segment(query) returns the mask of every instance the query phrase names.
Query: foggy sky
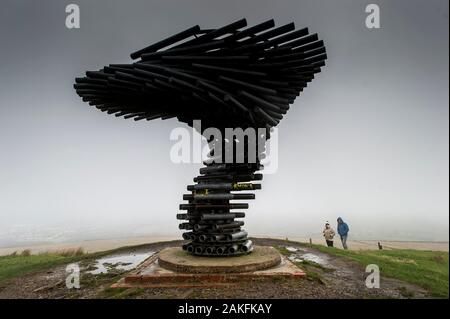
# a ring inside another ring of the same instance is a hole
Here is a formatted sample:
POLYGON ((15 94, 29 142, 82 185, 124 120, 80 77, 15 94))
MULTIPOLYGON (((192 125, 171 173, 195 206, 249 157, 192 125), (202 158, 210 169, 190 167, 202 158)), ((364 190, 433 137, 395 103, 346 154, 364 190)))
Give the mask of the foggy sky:
POLYGON ((30 229, 47 229, 48 235, 58 238, 58 231, 73 232, 72 236, 82 236, 87 229, 97 229, 103 236, 160 235, 181 235, 175 215, 186 187, 198 173, 199 164, 173 164, 169 159, 171 129, 181 125, 175 119, 137 122, 107 115, 81 101, 72 86, 76 76, 111 63, 129 63, 131 52, 196 24, 204 28, 218 27, 245 17, 250 25, 274 18, 277 25, 295 21, 297 28, 306 27, 325 41, 328 54, 327 65, 295 102, 279 126, 279 168, 276 174, 264 176, 263 190, 256 192, 256 201, 250 203, 245 229, 252 235, 307 236, 320 233, 324 222, 341 216, 350 224, 352 238, 378 238, 448 240, 449 186, 448 1, 369 1, 267 0, 101 1, 57 1, 7 0, 2 2, 0 15, 0 246, 13 241, 12 237, 25 234, 31 240, 30 229), (364 7, 370 3, 379 3, 381 11, 381 29, 366 29, 364 7), (81 12, 81 28, 69 30, 65 26, 65 6, 70 3, 79 4, 81 12))

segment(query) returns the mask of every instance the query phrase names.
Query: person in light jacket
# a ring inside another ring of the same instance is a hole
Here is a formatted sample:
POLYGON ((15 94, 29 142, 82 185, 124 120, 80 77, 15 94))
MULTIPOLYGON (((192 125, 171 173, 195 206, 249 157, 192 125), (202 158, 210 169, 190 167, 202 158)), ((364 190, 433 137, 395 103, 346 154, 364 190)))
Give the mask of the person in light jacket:
POLYGON ((323 236, 325 237, 326 243, 328 247, 333 247, 333 239, 335 235, 335 233, 333 229, 331 228, 329 223, 328 222, 325 224, 325 228, 323 231, 323 236))
POLYGON ((346 224, 340 216, 337 220, 338 225, 337 227, 338 233, 340 236, 343 248, 346 249, 348 249, 347 242, 346 244, 349 230, 347 223, 346 224))

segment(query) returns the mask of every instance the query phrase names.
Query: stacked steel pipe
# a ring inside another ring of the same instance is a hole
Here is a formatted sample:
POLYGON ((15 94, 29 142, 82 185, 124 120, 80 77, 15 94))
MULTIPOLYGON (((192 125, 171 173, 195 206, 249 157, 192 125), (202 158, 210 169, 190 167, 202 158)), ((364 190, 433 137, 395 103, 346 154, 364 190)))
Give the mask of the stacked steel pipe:
POLYGON ((263 169, 260 161, 264 156, 265 144, 261 144, 254 150, 257 154, 255 163, 249 160, 249 152, 253 150, 246 145, 240 150, 236 147, 237 139, 235 138, 228 141, 224 140, 220 143, 223 149, 231 148, 235 149, 231 163, 224 162, 225 153, 220 148, 221 154, 217 155, 218 146, 213 143, 209 158, 203 163, 207 166, 200 169, 200 175, 193 179, 198 184, 190 185, 186 189, 192 193, 182 196, 189 203, 180 205, 180 210, 187 210, 187 213, 178 214, 176 218, 188 221, 180 224, 178 228, 189 231, 182 234, 183 238, 190 241, 183 245, 183 249, 194 255, 211 256, 228 256, 245 254, 253 251, 253 242, 247 238, 247 232, 242 229, 244 222, 236 219, 244 218, 246 213, 235 210, 248 209, 249 205, 243 202, 234 203, 234 200, 250 200, 255 199, 255 195, 247 192, 261 189, 261 184, 251 182, 262 180, 262 174, 256 172, 263 169), (236 159, 242 154, 242 163, 237 163, 236 159), (216 163, 219 156, 222 163, 216 163))
POLYGON ((212 164, 200 170, 201 175, 194 179, 198 184, 187 186, 191 193, 184 195, 183 199, 188 201, 188 204, 181 204, 180 209, 187 210, 187 214, 178 214, 177 218, 189 221, 180 225, 180 229, 189 230, 183 234, 183 238, 190 241, 183 245, 183 249, 193 254, 210 256, 237 255, 250 252, 253 248, 252 242, 247 239, 247 232, 241 228, 245 222, 234 220, 245 217, 245 213, 233 211, 248 208, 248 203, 229 203, 233 200, 255 199, 255 195, 251 193, 245 193, 241 191, 260 189, 260 184, 248 183, 254 180, 260 180, 262 175, 253 173, 259 169, 258 164, 212 164))
MULTIPOLYGON (((135 62, 128 64, 111 64, 96 71, 87 71, 85 77, 76 78, 75 89, 82 99, 103 112, 128 119, 141 120, 166 119, 174 117, 192 127, 194 120, 201 120, 203 128, 214 127, 223 132, 225 128, 264 128, 269 138, 270 128, 279 123, 297 97, 325 64, 326 52, 323 41, 319 40, 317 34, 310 34, 307 28, 295 30, 294 22, 276 27, 272 19, 248 28, 245 18, 216 29, 202 29, 197 25, 130 54, 135 62)), ((254 164, 247 160, 242 163, 217 163, 212 153, 211 158, 195 180, 197 184, 187 188, 193 193, 183 196, 189 202, 180 207, 188 213, 178 215, 179 219, 187 219, 179 228, 190 230, 182 236, 192 242, 185 245, 186 250, 196 255, 235 255, 251 251, 251 244, 242 228, 243 222, 234 220, 243 217, 244 213, 231 211, 247 208, 247 204, 232 204, 229 200, 253 199, 255 195, 238 192, 247 189, 258 189, 261 185, 248 182, 261 179, 261 175, 254 173, 261 169, 260 156, 254 164)), ((229 144, 233 147, 236 141, 222 141, 229 144)), ((265 153, 261 149, 257 155, 265 153)))

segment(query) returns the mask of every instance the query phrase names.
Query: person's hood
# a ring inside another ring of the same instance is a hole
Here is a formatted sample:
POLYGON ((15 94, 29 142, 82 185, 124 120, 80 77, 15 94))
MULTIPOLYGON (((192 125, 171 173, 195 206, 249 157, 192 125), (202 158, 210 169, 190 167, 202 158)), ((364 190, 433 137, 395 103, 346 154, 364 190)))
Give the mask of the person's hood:
POLYGON ((339 216, 337 220, 339 223, 343 223, 344 222, 342 218, 340 217, 339 216))

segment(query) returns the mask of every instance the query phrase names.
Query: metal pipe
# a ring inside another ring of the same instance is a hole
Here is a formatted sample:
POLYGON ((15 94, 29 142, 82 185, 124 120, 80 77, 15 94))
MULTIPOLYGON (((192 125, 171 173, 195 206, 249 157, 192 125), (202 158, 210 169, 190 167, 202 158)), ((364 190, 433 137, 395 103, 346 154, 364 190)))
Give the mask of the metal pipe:
POLYGON ((247 237, 248 233, 245 231, 241 231, 231 234, 229 234, 227 235, 229 240, 233 240, 240 239, 247 237))
POLYGON ((233 254, 237 252, 238 250, 238 245, 235 244, 233 245, 228 248, 228 252, 231 254, 233 254))
POLYGON ((226 200, 247 199, 255 199, 255 195, 253 194, 242 194, 220 193, 215 193, 213 194, 187 194, 183 195, 183 199, 186 200, 193 200, 191 199, 199 200, 203 199, 206 200, 226 200))
POLYGON ((225 247, 227 246, 221 246, 216 248, 216 253, 219 255, 223 255, 225 252, 227 248, 225 247))
POLYGON ((231 33, 238 29, 245 27, 247 23, 246 19, 241 19, 239 20, 234 22, 217 29, 213 30, 212 31, 207 33, 202 36, 180 45, 177 48, 186 46, 187 45, 199 43, 203 43, 209 41, 226 34, 231 33))
POLYGON ((241 218, 245 217, 245 213, 227 213, 225 214, 203 214, 201 218, 201 220, 224 220, 236 218, 241 218))
POLYGON ((249 93, 244 91, 240 91, 240 94, 245 97, 256 103, 260 106, 271 110, 275 112, 280 112, 280 111, 279 107, 267 101, 249 93))
POLYGON ((242 81, 234 79, 229 77, 223 76, 219 76, 218 79, 226 82, 230 83, 239 87, 239 89, 243 89, 255 91, 263 94, 276 95, 277 91, 273 89, 271 89, 257 85, 242 81))
POLYGON ((236 203, 234 204, 180 204, 179 206, 180 210, 199 210, 224 209, 228 210, 231 209, 248 209, 248 204, 246 203, 236 203))
POLYGON ((260 34, 254 37, 252 37, 247 40, 242 41, 241 44, 244 45, 251 43, 257 43, 260 41, 264 41, 279 35, 287 32, 292 31, 296 28, 294 23, 289 23, 287 24, 268 31, 260 34))
POLYGON ((232 228, 240 227, 244 225, 244 222, 242 221, 236 221, 231 223, 225 224, 216 224, 211 227, 215 230, 221 230, 225 229, 232 228))
POLYGON ((274 24, 274 19, 271 19, 264 22, 241 31, 229 36, 224 39, 227 42, 235 41, 244 38, 248 36, 253 36, 257 33, 264 31, 273 27, 274 27, 275 23, 274 24))
POLYGON ((220 48, 224 44, 224 40, 217 40, 215 41, 208 42, 201 44, 195 45, 177 48, 161 52, 145 53, 141 55, 141 59, 145 61, 145 60, 149 60, 153 58, 159 58, 163 56, 188 54, 199 52, 203 52, 206 50, 210 50, 220 48))
POLYGON ((207 225, 195 224, 194 226, 194 230, 197 231, 204 230, 208 228, 208 226, 207 225))
POLYGON ((199 25, 197 25, 192 27, 178 33, 158 42, 144 48, 136 51, 130 54, 131 59, 136 59, 140 57, 143 53, 146 53, 153 52, 170 45, 174 43, 178 42, 187 38, 194 35, 200 31, 200 29, 199 25))
POLYGON ((244 252, 248 252, 252 250, 250 249, 253 249, 253 242, 251 240, 247 240, 241 247, 241 248, 244 252))
POLYGON ((187 240, 191 239, 192 232, 187 232, 182 234, 183 239, 187 240))
POLYGON ((227 239, 227 236, 223 234, 219 235, 213 235, 212 237, 213 241, 219 241, 227 239))
POLYGON ((233 184, 229 183, 207 183, 209 184, 204 184, 188 185, 187 188, 188 191, 201 190, 232 190, 233 186, 233 184))
POLYGON ((195 249, 195 253, 199 255, 203 252, 203 247, 201 246, 196 246, 195 249))

